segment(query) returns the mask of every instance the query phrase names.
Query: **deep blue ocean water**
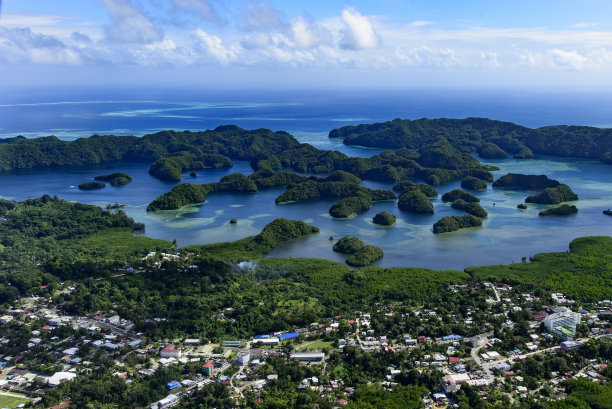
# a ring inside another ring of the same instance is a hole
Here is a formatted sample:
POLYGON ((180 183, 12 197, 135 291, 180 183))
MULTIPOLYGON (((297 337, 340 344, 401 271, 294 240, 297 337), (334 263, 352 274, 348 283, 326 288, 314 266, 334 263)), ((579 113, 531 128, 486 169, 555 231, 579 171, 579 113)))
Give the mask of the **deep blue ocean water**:
MULTIPOLYGON (((171 189, 174 184, 158 181, 147 174, 149 164, 120 162, 64 169, 44 169, 22 170, 0 174, 0 196, 20 200, 48 193, 65 199, 103 205, 116 202, 128 204, 127 214, 145 223, 147 236, 178 241, 179 245, 235 240, 258 232, 274 218, 283 217, 307 221, 321 228, 320 234, 279 246, 270 256, 321 257, 342 261, 345 257, 332 252, 329 236, 355 235, 384 249, 385 257, 376 264, 386 266, 417 266, 446 269, 475 265, 507 263, 544 251, 564 251, 573 238, 588 235, 612 235, 612 218, 600 212, 612 206, 611 166, 587 160, 541 157, 534 160, 483 161, 500 167, 497 177, 509 172, 545 174, 571 186, 580 195, 579 214, 565 218, 541 218, 536 213, 545 206, 530 206, 529 211, 517 211, 516 205, 532 192, 491 189, 478 194, 489 215, 482 227, 443 235, 433 235, 431 225, 444 215, 463 214, 435 198, 435 216, 424 216, 401 212, 393 202, 377 203, 368 211, 348 220, 334 220, 327 214, 333 199, 275 206, 274 199, 285 189, 277 188, 250 195, 212 194, 204 205, 184 208, 178 211, 146 214, 145 206, 157 196, 171 189), (99 191, 82 192, 73 187, 109 171, 125 171, 135 178, 130 185, 117 188, 109 186, 99 191), (382 210, 397 214, 398 222, 394 228, 384 228, 373 225, 372 216, 382 210), (227 223, 232 218, 240 219, 237 225, 227 223)), ((108 133, 140 135, 166 129, 204 130, 225 124, 236 124, 245 128, 266 128, 289 131, 301 141, 310 143, 322 149, 338 149, 352 156, 371 156, 381 150, 345 146, 340 141, 327 139, 328 130, 344 125, 391 120, 395 118, 447 117, 456 118, 478 116, 510 121, 532 127, 559 124, 607 126, 612 123, 612 95, 585 92, 570 94, 562 92, 422 90, 396 91, 224 92, 159 90, 46 90, 7 92, 0 95, 0 137, 22 135, 32 137, 53 134, 65 139, 108 133)), ((251 173, 249 164, 237 161, 232 169, 202 171, 194 181, 186 174, 184 181, 207 183, 233 172, 251 173)), ((364 186, 388 189, 392 185, 365 181, 364 186)), ((459 182, 439 187, 440 194, 458 187, 459 182)))

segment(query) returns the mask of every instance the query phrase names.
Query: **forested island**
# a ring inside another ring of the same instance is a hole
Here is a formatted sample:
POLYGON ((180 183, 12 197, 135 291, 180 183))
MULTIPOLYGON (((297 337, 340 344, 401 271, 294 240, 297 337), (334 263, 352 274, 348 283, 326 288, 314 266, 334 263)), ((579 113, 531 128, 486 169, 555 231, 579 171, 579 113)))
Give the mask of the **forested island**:
POLYGON ((544 210, 539 212, 539 216, 566 216, 578 213, 578 208, 574 205, 561 204, 563 205, 556 207, 544 210))
POLYGON ((329 138, 341 138, 345 144, 390 149, 420 149, 428 144, 435 142, 442 137, 455 148, 465 153, 477 152, 482 158, 504 158, 511 155, 517 159, 533 158, 534 153, 565 157, 578 157, 595 159, 612 164, 612 129, 608 129, 582 126, 550 126, 533 129, 511 123, 481 118, 451 119, 422 119, 416 120, 398 119, 387 122, 343 127, 332 130, 329 134, 329 138))
POLYGON ((96 182, 85 182, 78 185, 78 189, 81 190, 87 191, 88 190, 96 190, 104 188, 106 185, 105 183, 98 181, 94 181, 96 182))
POLYGON ((481 219, 470 214, 471 215, 459 216, 448 216, 444 217, 436 222, 433 226, 433 232, 436 234, 452 232, 466 228, 483 226, 481 219))
POLYGON ((345 236, 332 246, 334 251, 351 255, 347 258, 346 263, 355 267, 361 267, 368 266, 383 257, 383 251, 378 247, 366 244, 358 238, 350 236, 345 236))
POLYGON ((376 214, 373 219, 373 223, 376 224, 384 226, 391 226, 395 224, 397 219, 398 218, 394 215, 384 211, 376 214))
POLYGON ((99 181, 105 182, 109 182, 113 186, 122 186, 131 182, 133 177, 125 173, 119 172, 114 173, 105 175, 101 175, 94 177, 94 180, 99 181))

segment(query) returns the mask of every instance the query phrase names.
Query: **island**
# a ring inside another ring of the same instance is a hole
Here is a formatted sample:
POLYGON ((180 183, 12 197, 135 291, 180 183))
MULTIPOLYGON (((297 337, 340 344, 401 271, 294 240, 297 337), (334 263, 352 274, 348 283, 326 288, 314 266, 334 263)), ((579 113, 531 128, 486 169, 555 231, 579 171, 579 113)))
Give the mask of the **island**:
POLYGON ((391 226, 395 224, 396 222, 397 217, 394 215, 384 211, 376 214, 373 219, 373 223, 376 224, 384 226, 391 226))
POLYGON ((128 174, 120 172, 104 175, 100 175, 93 178, 97 181, 109 182, 113 186, 121 186, 129 183, 132 181, 132 177, 128 174))
POLYGON ((360 212, 367 210, 372 206, 372 201, 371 196, 365 195, 363 196, 358 196, 346 198, 339 201, 332 205, 329 211, 330 215, 335 218, 348 218, 353 215, 360 212))
POLYGON ((465 211, 470 214, 479 217, 484 218, 488 216, 487 212, 479 203, 475 202, 467 202, 461 199, 458 199, 452 202, 452 208, 465 211))
POLYGON ((333 245, 333 250, 340 253, 347 254, 353 254, 365 246, 364 242, 358 238, 351 236, 344 236, 333 245))
POLYGON ((445 193, 442 197, 443 202, 453 202, 460 199, 466 202, 472 202, 476 203, 481 202, 479 198, 468 192, 464 191, 460 189, 456 189, 445 193))
POLYGON ((366 245, 366 246, 358 250, 353 254, 347 258, 346 263, 351 266, 358 267, 362 267, 371 265, 374 262, 382 258, 384 254, 382 249, 378 247, 370 245, 366 245))
POLYGON ((560 206, 544 210, 539 212, 539 216, 566 216, 578 213, 578 208, 574 205, 561 204, 560 206))
POLYGON ((521 210, 525 210, 529 208, 528 207, 525 203, 521 203, 517 205, 517 208, 521 210))
POLYGON ((472 176, 466 176, 461 182, 461 187, 464 189, 472 190, 477 191, 482 191, 487 189, 487 185, 485 181, 482 180, 472 176))
POLYGON ((97 181, 93 182, 85 182, 78 185, 78 189, 81 190, 87 191, 92 190, 96 190, 104 188, 106 185, 105 183, 97 181))
POLYGON ((556 187, 560 185, 560 182, 550 179, 545 175, 529 175, 512 173, 508 173, 493 182, 493 187, 496 188, 529 189, 536 190, 544 189, 552 187, 556 187))
POLYGON ((564 184, 562 184, 555 187, 547 188, 542 192, 536 195, 529 196, 524 200, 528 203, 549 204, 558 204, 564 202, 571 201, 575 201, 579 199, 577 195, 570 189, 570 187, 564 184))
POLYGON ((237 173, 225 176, 218 182, 200 185, 188 183, 180 184, 176 186, 168 192, 158 197, 147 206, 147 211, 152 212, 162 210, 175 210, 187 205, 204 203, 205 199, 209 194, 221 192, 242 193, 254 193, 258 192, 257 186, 253 180, 242 174, 237 173))
POLYGON ((459 229, 482 226, 482 220, 479 218, 472 215, 467 215, 463 216, 446 216, 436 222, 433 226, 433 232, 436 234, 458 231, 459 229))
POLYGON ((404 211, 408 211, 416 213, 425 213, 434 214, 434 208, 428 197, 418 189, 412 189, 414 190, 409 190, 401 194, 399 198, 398 205, 399 209, 404 211))
POLYGON ((413 189, 419 190, 423 193, 430 198, 436 198, 438 195, 438 191, 430 185, 422 184, 416 184, 410 181, 406 180, 407 181, 402 181, 397 183, 393 186, 392 190, 400 193, 400 194, 410 190, 415 190, 413 189))
POLYGON ((350 254, 346 261, 346 263, 352 266, 359 267, 367 266, 383 257, 383 250, 375 246, 367 245, 357 238, 350 236, 345 236, 335 243, 332 250, 345 254, 350 254))
POLYGON ((604 209, 603 214, 610 216, 612 216, 612 210, 608 209, 606 210, 605 211, 604 209))
POLYGON ((577 157, 595 159, 607 163, 612 163, 612 129, 583 126, 550 126, 534 129, 506 122, 482 118, 448 119, 444 118, 434 119, 423 118, 415 120, 397 119, 386 122, 343 127, 332 130, 329 134, 329 138, 341 138, 344 144, 389 149, 419 149, 434 142, 442 135, 453 147, 462 152, 477 152, 483 157, 502 157, 511 155, 517 159, 534 158, 534 153, 564 157, 577 157))

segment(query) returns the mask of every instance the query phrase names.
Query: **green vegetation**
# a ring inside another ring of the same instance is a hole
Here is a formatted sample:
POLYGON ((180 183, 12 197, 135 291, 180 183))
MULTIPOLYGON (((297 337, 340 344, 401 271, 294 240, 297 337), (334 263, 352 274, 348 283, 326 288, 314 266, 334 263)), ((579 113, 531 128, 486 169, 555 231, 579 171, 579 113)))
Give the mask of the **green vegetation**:
POLYGON ((525 210, 529 207, 524 203, 521 203, 517 205, 517 208, 521 210, 525 210))
POLYGON ((448 216, 444 217, 438 221, 433 225, 433 230, 435 234, 445 233, 450 232, 456 231, 463 228, 475 227, 482 226, 482 221, 477 217, 470 215, 463 216, 448 216))
MULTIPOLYGON (((275 200, 277 204, 287 203, 301 201, 318 198, 341 197, 363 197, 372 201, 393 200, 397 198, 393 192, 385 190, 373 190, 359 185, 349 178, 342 180, 337 180, 331 176, 324 179, 312 178, 302 183, 288 185, 287 191, 278 196, 275 200)), ((363 206, 365 202, 364 203, 353 201, 342 206, 363 206)))
POLYGON ((383 250, 378 247, 370 245, 366 245, 366 246, 358 250, 353 254, 347 258, 346 263, 352 266, 358 267, 362 267, 367 266, 380 259, 383 257, 383 250))
POLYGON ((397 183, 393 186, 393 190, 400 193, 400 195, 405 192, 412 190, 418 190, 425 194, 428 198, 436 198, 438 195, 438 191, 430 185, 422 184, 416 184, 410 181, 403 181, 397 183))
POLYGON ((550 179, 545 175, 529 175, 510 173, 501 177, 493 182, 493 187, 496 188, 530 189, 536 190, 560 186, 558 181, 550 179))
POLYGON ((422 397, 428 393, 427 388, 412 386, 405 387, 399 386, 391 391, 389 391, 380 387, 363 385, 356 389, 355 393, 351 397, 350 403, 345 407, 348 409, 376 409, 380 408, 391 409, 419 409, 423 407, 422 401, 422 397))
POLYGON ((443 202, 453 202, 459 199, 464 200, 462 201, 476 203, 480 202, 480 199, 472 194, 464 191, 460 189, 456 189, 446 193, 442 197, 443 202))
POLYGON ((383 211, 376 214, 373 219, 373 223, 380 225, 389 226, 390 226, 396 223, 396 219, 397 219, 395 215, 383 211))
POLYGON ((487 183, 482 180, 472 176, 466 176, 461 182, 461 187, 464 189, 479 191, 486 190, 487 188, 487 183))
POLYGON ((476 279, 493 280, 506 280, 511 283, 522 283, 553 292, 561 292, 572 298, 583 300, 599 300, 612 298, 612 237, 602 236, 604 237, 584 237, 573 240, 570 245, 570 252, 550 253, 543 253, 535 255, 529 263, 518 263, 507 265, 498 265, 478 267, 470 267, 465 270, 476 279))
POLYGON ((109 182, 113 186, 121 186, 129 183, 132 181, 132 177, 125 173, 119 172, 110 174, 97 176, 93 179, 97 181, 109 182))
POLYGON ((105 183, 97 181, 93 182, 88 182, 82 183, 78 185, 78 189, 87 191, 88 190, 95 190, 104 188, 106 185, 105 183))
POLYGON ((503 159, 509 156, 507 152, 506 152, 493 142, 485 142, 478 148, 478 152, 479 156, 483 158, 496 159, 503 159))
POLYGON ((350 236, 346 236, 341 238, 338 242, 334 244, 333 249, 334 251, 346 254, 353 254, 359 250, 365 247, 365 244, 358 238, 350 236))
POLYGON ((557 204, 568 201, 573 201, 578 200, 578 196, 571 190, 569 186, 562 184, 556 187, 547 188, 539 194, 527 197, 525 201, 528 203, 551 204, 557 204))
POLYGON ((577 207, 573 205, 562 204, 562 205, 557 207, 544 210, 539 212, 539 216, 565 216, 574 214, 578 213, 577 207))
POLYGON ((224 261, 239 261, 262 257, 271 251, 278 243, 302 237, 310 234, 319 232, 318 228, 299 221, 294 221, 283 218, 279 218, 266 225, 260 234, 229 243, 218 243, 206 245, 196 245, 185 247, 185 250, 195 252, 201 256, 224 261))
POLYGON ((360 239, 350 236, 345 236, 336 243, 333 248, 334 251, 351 255, 346 261, 348 265, 359 267, 367 266, 383 257, 383 252, 380 248, 363 243, 360 239))
POLYGON ((172 190, 158 197, 148 205, 147 211, 174 210, 187 205, 203 203, 208 195, 212 193, 224 192, 241 193, 254 193, 258 192, 257 186, 253 180, 241 174, 237 173, 225 176, 218 182, 200 185, 186 183, 175 186, 172 190))
POLYGON ((467 202, 461 199, 458 199, 452 202, 452 208, 462 210, 467 212, 475 216, 483 218, 489 216, 486 210, 479 205, 481 204, 474 202, 467 202))
POLYGON ((606 210, 605 211, 604 209, 603 214, 607 215, 612 216, 612 211, 609 209, 606 210))
POLYGON ((26 404, 30 402, 31 402, 31 400, 24 397, 25 398, 13 397, 15 396, 0 395, 0 407, 5 408, 16 408, 21 404, 26 404))
POLYGON ((329 210, 330 215, 335 218, 347 218, 356 213, 361 212, 367 210, 371 207, 372 203, 371 197, 363 196, 359 196, 357 197, 351 197, 343 199, 333 205, 329 210))
POLYGON ((233 217, 230 221, 230 224, 237 224, 238 222, 238 220, 234 218, 233 217))
POLYGON ((345 144, 392 149, 406 148, 411 149, 418 149, 435 142, 442 134, 453 147, 463 152, 482 151, 485 156, 490 153, 500 155, 500 151, 518 158, 533 158, 534 152, 554 156, 591 158, 601 160, 607 163, 612 163, 612 130, 608 129, 579 126, 554 126, 532 129, 507 122, 497 121, 484 118, 468 118, 464 119, 432 119, 406 120, 396 119, 388 122, 344 127, 332 130, 329 135, 330 138, 342 138, 345 144))
POLYGON ((398 208, 405 211, 409 211, 417 213, 434 213, 434 209, 432 204, 429 200, 427 196, 419 190, 415 189, 409 190, 401 194, 398 203, 398 208))
POLYGON ((218 168, 233 167, 232 161, 227 156, 216 154, 204 153, 198 148, 193 147, 188 151, 184 151, 176 152, 167 157, 159 159, 152 164, 149 170, 150 174, 158 179, 173 182, 181 181, 183 171, 194 170, 201 170, 207 168, 218 168))

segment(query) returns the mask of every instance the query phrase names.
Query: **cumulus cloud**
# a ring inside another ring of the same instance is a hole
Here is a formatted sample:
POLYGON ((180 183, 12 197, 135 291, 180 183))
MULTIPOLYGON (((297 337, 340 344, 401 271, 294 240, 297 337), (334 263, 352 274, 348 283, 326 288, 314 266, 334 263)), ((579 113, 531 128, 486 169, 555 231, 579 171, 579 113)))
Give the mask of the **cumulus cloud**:
POLYGON ((361 15, 358 11, 351 7, 346 7, 342 13, 342 19, 344 26, 342 30, 342 38, 340 44, 342 48, 354 50, 360 49, 377 48, 380 44, 380 39, 378 34, 375 30, 371 21, 368 17, 361 15))
POLYGON ((129 0, 100 0, 108 8, 112 22, 110 26, 106 27, 106 34, 109 39, 122 42, 131 43, 139 43, 144 44, 159 41, 163 38, 163 32, 161 28, 157 26, 144 15, 143 11, 138 8, 129 0))
POLYGON ((299 48, 304 49, 314 48, 331 41, 332 35, 327 29, 310 18, 306 18, 302 16, 299 16, 291 22, 291 39, 294 45, 299 48))
POLYGON ((11 63, 33 62, 40 64, 58 64, 75 65, 82 62, 79 53, 75 50, 67 46, 60 40, 56 37, 33 32, 28 28, 9 28, 0 27, 0 60, 11 63))
POLYGON ((216 35, 210 35, 201 29, 197 29, 193 34, 194 43, 196 50, 204 53, 204 54, 213 58, 218 62, 225 64, 235 60, 236 54, 232 49, 227 48, 222 44, 222 40, 216 35))
POLYGON ((587 58, 576 51, 569 51, 558 49, 549 50, 549 54, 554 65, 559 67, 563 67, 574 70, 580 70, 585 67, 588 61, 587 58))

